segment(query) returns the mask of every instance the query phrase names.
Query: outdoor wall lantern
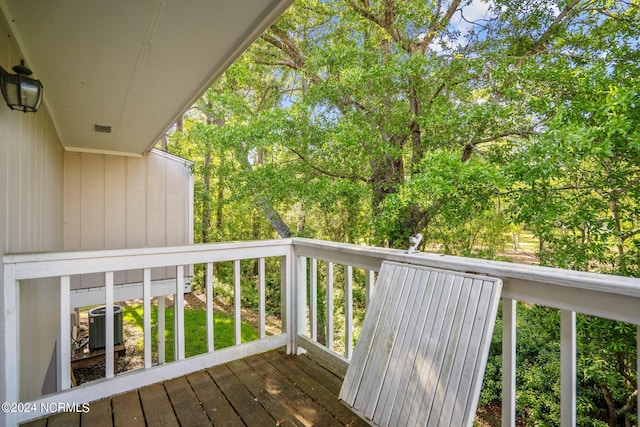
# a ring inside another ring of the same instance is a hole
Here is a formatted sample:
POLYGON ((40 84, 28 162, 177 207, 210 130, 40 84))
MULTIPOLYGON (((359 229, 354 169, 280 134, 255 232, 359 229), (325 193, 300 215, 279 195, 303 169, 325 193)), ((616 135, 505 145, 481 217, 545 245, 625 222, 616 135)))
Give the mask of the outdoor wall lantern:
POLYGON ((24 63, 22 59, 20 64, 12 67, 16 74, 10 74, 0 66, 0 87, 4 98, 8 106, 13 110, 20 110, 24 112, 36 112, 42 99, 43 87, 40 81, 29 77, 33 73, 24 63))

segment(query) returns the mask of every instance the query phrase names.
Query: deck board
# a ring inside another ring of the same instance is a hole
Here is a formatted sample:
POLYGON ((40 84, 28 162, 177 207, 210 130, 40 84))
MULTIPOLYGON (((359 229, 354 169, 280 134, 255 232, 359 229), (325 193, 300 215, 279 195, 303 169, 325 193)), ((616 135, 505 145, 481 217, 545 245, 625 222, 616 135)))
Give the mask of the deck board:
POLYGON ((207 415, 212 423, 217 426, 240 427, 245 426, 240 417, 206 371, 198 371, 198 372, 188 375, 187 378, 207 415))
POLYGON ((113 411, 113 423, 114 427, 144 427, 145 425, 144 417, 137 389, 120 395, 114 396, 111 400, 113 411))
POLYGON ((286 356, 280 353, 272 352, 265 354, 265 357, 284 375, 292 382, 296 384, 327 410, 333 416, 338 419, 346 425, 353 426, 365 426, 369 425, 352 412, 344 405, 337 400, 338 391, 331 389, 331 378, 328 376, 321 377, 317 376, 311 377, 301 366, 309 367, 310 370, 315 370, 316 366, 313 362, 309 363, 307 359, 297 356, 286 356))
POLYGON ((145 419, 147 425, 160 425, 168 427, 179 426, 179 424, 166 391, 162 384, 154 384, 140 389, 139 394, 145 419))
POLYGON ((113 425, 112 414, 111 401, 107 399, 101 400, 91 404, 88 412, 81 414, 81 425, 90 425, 98 427, 109 427, 113 425))
POLYGON ((280 402, 283 406, 286 416, 282 418, 287 420, 291 419, 291 423, 296 424, 319 426, 338 426, 341 424, 336 420, 321 406, 314 401, 310 397, 300 390, 264 358, 252 358, 246 362, 260 377, 260 382, 268 386, 263 388, 263 392, 268 393, 272 400, 280 402))
POLYGON ((326 369, 307 356, 288 356, 280 349, 213 367, 184 376, 91 403, 89 414, 61 413, 23 425, 39 427, 66 426, 105 426, 149 426, 208 425, 229 427, 278 425, 297 426, 367 426, 365 422, 338 401, 338 394, 344 373, 334 368, 326 369))
POLYGON ((208 369, 209 373, 217 385, 247 425, 252 425, 256 426, 265 425, 275 425, 275 420, 260 403, 244 386, 227 366, 221 366, 208 369))
POLYGON ((75 412, 63 412, 55 415, 50 418, 47 425, 49 427, 68 427, 79 426, 81 417, 79 413, 75 412))
POLYGON ((180 425, 187 426, 191 425, 195 426, 204 425, 211 422, 199 402, 186 377, 180 377, 165 382, 164 385, 172 405, 179 421, 180 425))

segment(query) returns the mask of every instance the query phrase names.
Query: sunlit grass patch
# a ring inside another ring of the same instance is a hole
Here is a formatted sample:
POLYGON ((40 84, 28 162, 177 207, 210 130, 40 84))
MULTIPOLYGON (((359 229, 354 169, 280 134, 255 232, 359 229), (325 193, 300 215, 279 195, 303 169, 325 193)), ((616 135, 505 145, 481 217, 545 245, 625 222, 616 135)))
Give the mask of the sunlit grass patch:
MULTIPOLYGON (((185 344, 185 356, 189 357, 208 352, 207 351, 206 310, 198 309, 184 309, 185 344)), ((223 313, 214 313, 214 346, 216 350, 234 345, 234 318, 223 313)), ((173 308, 165 308, 165 358, 167 362, 174 360, 174 313, 173 308)), ((143 326, 143 304, 133 304, 123 307, 123 322, 137 328, 142 332, 143 326)), ((152 337, 152 352, 155 356, 158 350, 157 335, 157 305, 152 305, 151 309, 152 337)), ((243 343, 258 339, 258 333, 249 325, 241 323, 241 339, 243 343)), ((141 334, 135 346, 142 352, 144 344, 141 334)))

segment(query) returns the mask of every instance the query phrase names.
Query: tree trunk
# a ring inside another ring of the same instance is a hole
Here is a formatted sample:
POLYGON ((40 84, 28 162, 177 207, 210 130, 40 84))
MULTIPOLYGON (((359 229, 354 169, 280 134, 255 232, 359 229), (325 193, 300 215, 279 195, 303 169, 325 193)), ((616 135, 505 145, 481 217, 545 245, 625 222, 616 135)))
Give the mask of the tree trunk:
POLYGON ((271 227, 281 238, 288 238, 292 236, 292 232, 286 223, 282 218, 278 212, 272 206, 270 201, 265 197, 259 196, 257 203, 260 208, 265 216, 271 227))
POLYGON ((609 427, 616 427, 618 424, 618 418, 616 412, 616 406, 610 391, 606 384, 600 384, 600 387, 607 405, 607 409, 609 417, 608 422, 609 427))

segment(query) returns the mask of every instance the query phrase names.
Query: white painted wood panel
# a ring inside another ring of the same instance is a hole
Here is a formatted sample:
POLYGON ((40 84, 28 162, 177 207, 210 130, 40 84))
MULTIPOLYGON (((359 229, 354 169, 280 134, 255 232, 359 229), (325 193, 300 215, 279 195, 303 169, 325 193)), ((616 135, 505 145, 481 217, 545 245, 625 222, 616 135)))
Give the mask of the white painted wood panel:
MULTIPOLYGON (((58 251, 62 249, 63 193, 63 177, 64 165, 63 150, 46 105, 42 104, 38 112, 25 114, 17 111, 12 111, 2 102, 0 106, 0 256, 13 252, 58 251)), ((20 348, 22 357, 16 364, 14 374, 19 372, 22 380, 19 393, 22 398, 40 396, 44 387, 48 391, 56 387, 56 376, 45 386, 46 373, 53 354, 59 323, 59 308, 50 302, 59 300, 58 286, 44 287, 58 281, 48 279, 24 282, 16 295, 21 299, 17 308, 21 329, 29 332, 13 335, 8 351, 14 353, 16 348, 20 348)), ((20 62, 21 57, 15 48, 3 22, 0 22, 0 64, 6 71, 20 62)), ((5 401, 6 390, 3 380, 0 384, 0 401, 5 401)), ((0 336, 4 336, 7 327, 3 316, 0 320, 0 336)), ((0 264, 0 289, 5 288, 3 266, 0 264)), ((5 344, 0 344, 0 360, 6 360, 5 344)))
POLYGON ((339 398, 373 426, 415 426, 472 426, 499 302, 502 284, 500 280, 421 267, 413 265, 383 262, 377 286, 377 295, 365 317, 363 327, 341 390, 339 398))
MULTIPOLYGON (((185 160, 155 150, 141 158, 123 157, 89 153, 65 153, 65 195, 64 250, 114 249, 188 244, 192 243, 192 178, 185 160)), ((72 278, 72 289, 104 286, 104 275, 85 275, 72 278)), ((114 271, 116 285, 126 283, 142 283, 142 270, 114 271)), ((151 269, 152 281, 175 278, 175 268, 162 267, 151 269)), ((191 271, 187 270, 186 274, 189 278, 191 271)))

